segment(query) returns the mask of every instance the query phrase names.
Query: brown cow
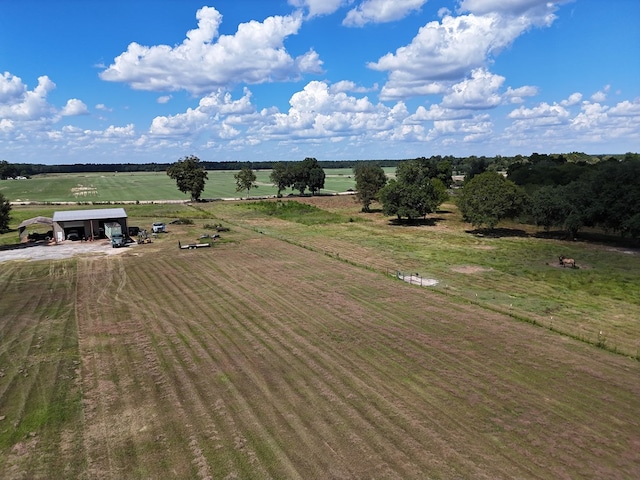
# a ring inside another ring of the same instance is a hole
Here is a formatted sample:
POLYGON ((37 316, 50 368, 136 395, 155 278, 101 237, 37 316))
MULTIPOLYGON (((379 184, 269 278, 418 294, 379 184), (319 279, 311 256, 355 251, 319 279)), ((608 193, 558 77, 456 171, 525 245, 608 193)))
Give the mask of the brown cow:
POLYGON ((565 257, 564 255, 560 255, 559 258, 559 263, 563 268, 568 266, 572 268, 576 268, 575 260, 570 258, 565 257))

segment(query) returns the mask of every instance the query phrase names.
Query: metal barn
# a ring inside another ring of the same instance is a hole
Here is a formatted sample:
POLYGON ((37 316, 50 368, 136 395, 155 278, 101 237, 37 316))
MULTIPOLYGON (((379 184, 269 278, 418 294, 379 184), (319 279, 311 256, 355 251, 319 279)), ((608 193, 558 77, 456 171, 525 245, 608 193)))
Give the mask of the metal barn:
POLYGON ((119 223, 122 227, 122 232, 127 232, 127 214, 123 208, 108 208, 106 209, 74 210, 54 212, 53 219, 53 224, 54 238, 56 242, 61 242, 68 239, 93 239, 104 238, 105 234, 104 223, 119 223))

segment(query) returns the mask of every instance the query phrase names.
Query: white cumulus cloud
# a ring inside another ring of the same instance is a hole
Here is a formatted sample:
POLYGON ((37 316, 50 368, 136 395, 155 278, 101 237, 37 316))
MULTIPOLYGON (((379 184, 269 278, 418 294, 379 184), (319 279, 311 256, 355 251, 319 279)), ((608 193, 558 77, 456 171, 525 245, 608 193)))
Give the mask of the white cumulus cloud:
POLYGON ((351 2, 351 0, 289 0, 289 4, 297 8, 305 8, 309 11, 308 16, 311 17, 323 15, 328 15, 333 13, 343 6, 351 2))
POLYGON ((595 102, 604 102, 610 89, 610 85, 606 85, 603 89, 595 93, 591 96, 591 100, 595 102))
MULTIPOLYGON (((381 99, 388 100, 428 94, 448 89, 454 83, 470 75, 473 70, 487 67, 502 50, 512 44, 515 39, 533 27, 549 26, 553 21, 560 1, 524 0, 465 0, 460 5, 459 12, 468 12, 464 14, 452 14, 449 10, 440 9, 441 20, 429 22, 421 28, 410 43, 386 54, 367 66, 374 70, 388 72, 388 80, 381 90, 381 99)), ((513 103, 521 102, 521 97, 512 94, 513 103)))
POLYGON ((509 100, 512 103, 520 103, 524 102, 524 97, 530 97, 538 95, 538 88, 533 86, 523 86, 515 89, 508 87, 506 92, 503 95, 504 98, 509 100))
POLYGON ((444 96, 442 103, 444 107, 456 109, 484 109, 496 107, 502 102, 502 98, 498 91, 504 82, 505 78, 499 75, 493 74, 484 69, 480 68, 472 71, 471 78, 465 80, 452 86, 450 93, 444 96))
POLYGON ((215 135, 215 132, 223 133, 227 139, 232 133, 237 131, 229 126, 228 120, 240 116, 255 114, 255 107, 251 102, 251 92, 245 88, 243 97, 235 101, 229 92, 219 90, 200 99, 199 104, 196 108, 189 108, 186 112, 170 116, 158 116, 153 119, 149 131, 149 135, 160 136, 195 136, 207 131, 215 135))
POLYGON ((561 101, 560 104, 564 106, 572 106, 576 105, 580 103, 582 99, 582 94, 577 92, 576 92, 572 94, 566 99, 561 101))
POLYGON ((133 89, 156 91, 176 91, 182 89, 195 94, 206 93, 238 83, 254 84, 295 79, 306 73, 320 73, 322 69, 318 54, 312 50, 296 58, 291 57, 284 45, 284 41, 288 36, 297 34, 302 24, 301 14, 268 17, 262 22, 252 21, 240 24, 235 35, 218 35, 223 16, 213 7, 204 7, 197 11, 198 28, 187 32, 185 41, 174 47, 164 45, 144 46, 134 42, 128 46, 127 51, 115 58, 114 63, 99 75, 103 80, 129 83, 133 89))
POLYGON ((610 109, 609 114, 613 116, 633 116, 640 117, 640 98, 632 101, 625 100, 619 103, 610 109))
POLYGON ((561 105, 555 103, 551 105, 545 102, 544 102, 531 109, 523 107, 521 107, 509 113, 508 117, 512 119, 527 119, 548 117, 561 119, 568 118, 570 115, 569 111, 561 105))
POLYGON ((405 17, 410 13, 419 9, 425 4, 427 0, 365 0, 356 7, 348 12, 343 22, 343 25, 350 26, 362 26, 368 23, 381 23, 399 20, 405 17))
POLYGON ((525 18, 513 21, 506 21, 503 17, 493 14, 478 16, 472 14, 455 17, 447 15, 440 21, 430 22, 420 29, 409 45, 398 48, 395 53, 388 53, 375 62, 369 63, 368 67, 378 71, 389 71, 389 78, 381 93, 383 99, 400 98, 424 94, 425 85, 431 85, 429 91, 437 91, 436 85, 440 85, 440 92, 454 81, 462 79, 473 70, 485 66, 491 57, 509 44, 531 25, 525 18))
POLYGON ((460 5, 460 11, 469 12, 480 15, 491 13, 498 13, 505 16, 516 17, 526 15, 535 25, 550 25, 555 18, 554 13, 558 5, 573 0, 463 0, 460 5))
POLYGON ((331 84, 329 88, 332 93, 347 92, 354 92, 361 93, 378 90, 377 84, 370 88, 359 86, 353 81, 346 80, 342 80, 331 84))
POLYGON ((48 76, 42 76, 38 78, 38 84, 34 89, 30 91, 20 78, 9 73, 5 72, 0 78, 0 118, 12 120, 31 121, 36 120, 53 119, 56 114, 55 108, 47 102, 47 97, 50 92, 56 88, 55 83, 50 80, 48 76))
POLYGON ((331 138, 338 141, 347 138, 371 137, 382 132, 389 132, 401 124, 408 113, 402 101, 391 107, 380 103, 374 104, 366 96, 360 98, 349 95, 342 91, 333 91, 326 82, 313 81, 291 96, 289 112, 283 113, 275 112, 267 118, 265 123, 256 133, 266 139, 310 139, 331 138))
POLYGON ((66 104, 63 108, 61 112, 61 116, 67 116, 88 115, 89 111, 86 105, 81 100, 77 99, 69 99, 66 104))

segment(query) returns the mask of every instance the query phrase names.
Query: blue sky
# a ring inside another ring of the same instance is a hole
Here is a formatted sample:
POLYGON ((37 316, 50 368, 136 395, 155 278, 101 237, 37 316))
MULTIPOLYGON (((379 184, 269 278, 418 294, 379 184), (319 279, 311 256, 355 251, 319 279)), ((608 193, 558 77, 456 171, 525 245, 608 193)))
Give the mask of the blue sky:
POLYGON ((0 158, 9 162, 47 164, 173 162, 189 154, 208 161, 300 160, 310 156, 320 160, 397 159, 436 155, 506 155, 581 151, 594 154, 640 152, 640 0, 261 0, 224 0, 205 3, 187 0, 0 0, 0 158))

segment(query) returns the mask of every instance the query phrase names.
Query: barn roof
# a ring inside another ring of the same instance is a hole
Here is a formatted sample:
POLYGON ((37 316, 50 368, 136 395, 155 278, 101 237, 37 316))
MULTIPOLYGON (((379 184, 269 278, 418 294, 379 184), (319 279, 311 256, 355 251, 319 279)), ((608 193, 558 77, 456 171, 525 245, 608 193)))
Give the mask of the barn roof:
POLYGON ((106 209, 75 210, 65 211, 60 211, 54 212, 53 218, 53 222, 77 221, 86 220, 99 220, 104 219, 127 218, 127 215, 124 208, 110 208, 106 209))
POLYGON ((52 226, 53 221, 52 218, 39 216, 22 221, 18 227, 19 236, 22 238, 26 230, 26 227, 35 224, 44 224, 50 226, 52 226))
POLYGON ((53 221, 52 222, 52 218, 40 216, 38 216, 22 221, 18 227, 20 229, 21 229, 30 225, 37 224, 45 224, 51 226, 53 221))

